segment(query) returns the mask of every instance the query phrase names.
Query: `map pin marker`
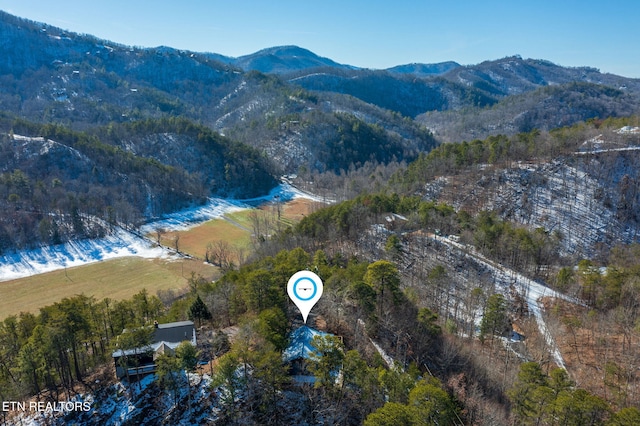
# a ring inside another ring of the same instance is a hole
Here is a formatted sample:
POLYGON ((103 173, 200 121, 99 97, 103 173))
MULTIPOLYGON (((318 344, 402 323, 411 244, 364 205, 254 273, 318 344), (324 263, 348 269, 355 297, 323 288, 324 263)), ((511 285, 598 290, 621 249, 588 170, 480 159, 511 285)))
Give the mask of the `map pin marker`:
POLYGON ((309 313, 313 307, 321 297, 323 292, 323 285, 322 281, 315 273, 308 271, 300 271, 296 273, 289 279, 287 287, 288 294, 290 298, 300 311, 303 317, 305 324, 309 313))

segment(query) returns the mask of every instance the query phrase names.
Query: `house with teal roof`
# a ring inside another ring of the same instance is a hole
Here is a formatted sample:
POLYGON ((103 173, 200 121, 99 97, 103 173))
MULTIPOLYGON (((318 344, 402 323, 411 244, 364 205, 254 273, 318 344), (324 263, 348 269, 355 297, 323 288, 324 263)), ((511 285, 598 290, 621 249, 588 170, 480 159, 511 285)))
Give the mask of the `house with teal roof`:
POLYGON ((290 342, 287 348, 283 352, 282 356, 285 363, 290 366, 290 373, 293 379, 294 383, 307 383, 311 384, 315 383, 315 377, 307 368, 309 362, 313 360, 315 356, 320 355, 312 343, 314 337, 319 336, 332 336, 332 334, 320 331, 304 325, 296 329, 290 334, 290 342))

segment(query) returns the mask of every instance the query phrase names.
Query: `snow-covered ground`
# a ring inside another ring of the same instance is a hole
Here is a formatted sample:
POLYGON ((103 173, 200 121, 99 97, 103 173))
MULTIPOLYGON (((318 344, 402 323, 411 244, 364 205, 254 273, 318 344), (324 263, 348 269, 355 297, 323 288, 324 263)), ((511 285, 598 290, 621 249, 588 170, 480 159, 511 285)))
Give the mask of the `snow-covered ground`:
POLYGON ((145 258, 152 258, 169 256, 166 250, 159 247, 154 247, 146 240, 122 229, 118 229, 108 236, 100 239, 71 241, 67 243, 11 253, 0 256, 0 281, 16 279, 66 268, 73 267, 115 258, 129 256, 137 256, 145 258))
POLYGON ((178 425, 211 424, 216 421, 220 410, 215 390, 210 387, 211 379, 209 375, 188 374, 191 387, 186 386, 187 375, 183 372, 179 372, 180 385, 177 396, 178 404, 174 404, 174 397, 171 391, 163 391, 154 385, 156 375, 148 375, 138 383, 127 384, 125 380, 104 388, 97 394, 75 395, 70 402, 81 404, 73 407, 69 404, 70 409, 47 409, 46 404, 38 411, 28 406, 15 417, 7 419, 6 425, 25 426, 84 424, 114 426, 126 424, 154 425, 159 423, 178 425), (188 392, 191 391, 191 409, 187 408, 189 403, 188 392))
MULTIPOLYGON (((0 256, 0 281, 16 279, 61 269, 78 266, 120 257, 133 256, 148 258, 169 257, 175 255, 165 249, 156 246, 146 239, 122 229, 118 229, 106 237, 100 239, 71 241, 63 244, 10 253, 0 256)), ((141 228, 142 234, 151 233, 160 227, 167 231, 188 229, 209 220, 221 217, 227 213, 244 209, 267 202, 277 200, 285 202, 295 198, 305 198, 322 201, 318 198, 299 190, 288 184, 284 183, 275 188, 267 195, 258 198, 242 200, 211 198, 205 205, 177 212, 147 224, 141 228)))
POLYGON ((463 251, 465 255, 482 264, 492 272, 497 286, 502 288, 504 294, 508 294, 510 285, 513 283, 518 291, 526 301, 530 311, 534 315, 539 331, 544 338, 555 363, 561 368, 566 369, 562 355, 544 319, 542 310, 541 299, 544 297, 552 297, 562 299, 578 305, 584 305, 581 301, 558 292, 513 270, 507 268, 488 259, 478 252, 467 246, 446 238, 438 238, 438 241, 463 251))
POLYGON ((153 233, 157 228, 162 228, 167 231, 179 231, 188 229, 209 220, 221 217, 226 214, 232 212, 250 208, 254 206, 273 201, 286 202, 296 198, 303 198, 310 199, 314 201, 323 201, 321 198, 296 188, 287 183, 282 183, 273 189, 269 194, 259 197, 239 200, 233 199, 210 198, 206 204, 167 215, 160 219, 149 223, 140 228, 143 234, 153 233))

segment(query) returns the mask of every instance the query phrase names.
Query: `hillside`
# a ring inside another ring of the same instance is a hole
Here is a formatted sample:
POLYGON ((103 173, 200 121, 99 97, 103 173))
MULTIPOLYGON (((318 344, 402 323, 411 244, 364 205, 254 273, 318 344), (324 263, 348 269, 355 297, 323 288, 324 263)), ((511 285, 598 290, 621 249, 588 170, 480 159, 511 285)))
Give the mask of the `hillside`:
POLYGON ((444 74, 451 70, 460 66, 457 62, 450 61, 446 62, 433 64, 427 64, 415 63, 395 66, 387 69, 390 73, 407 74, 420 77, 425 77, 444 74))
MULTIPOLYGON (((0 109, 31 121, 62 124, 76 130, 85 130, 96 126, 178 116, 203 124, 242 143, 256 147, 275 159, 273 167, 281 172, 295 173, 300 166, 320 171, 345 169, 366 161, 389 161, 394 154, 397 160, 412 159, 418 150, 430 149, 436 143, 419 125, 401 119, 392 113, 347 96, 312 94, 288 84, 274 75, 269 76, 257 71, 245 72, 220 56, 178 50, 167 47, 144 49, 122 46, 89 36, 69 33, 48 25, 23 20, 0 12, 0 53, 5 59, 0 66, 0 109), (345 137, 339 131, 339 122, 346 115, 348 120, 361 122, 363 128, 378 126, 377 141, 356 141, 355 151, 364 151, 354 158, 332 161, 332 153, 323 155, 315 140, 321 137, 337 144, 345 137), (391 155, 385 157, 384 150, 387 145, 395 145, 391 155)), ((316 57, 309 52, 293 47, 265 50, 255 57, 258 62, 264 54, 294 57, 316 57)), ((253 63, 251 57, 245 57, 246 63, 253 63)), ((306 59, 301 67, 309 66, 306 59)))
POLYGON ((338 64, 330 59, 321 57, 306 49, 295 46, 280 46, 261 50, 253 54, 247 55, 232 59, 231 63, 240 68, 246 71, 256 70, 265 73, 283 74, 295 71, 309 69, 324 67, 328 67, 340 69, 350 69, 355 68, 350 66, 338 64))
POLYGON ((0 138, 0 150, 3 154, 0 166, 0 217, 1 252, 14 248, 28 248, 43 244, 58 244, 69 239, 102 237, 116 225, 135 228, 148 219, 195 204, 201 204, 210 196, 221 195, 247 198, 267 193, 276 183, 270 164, 256 150, 221 137, 207 129, 184 120, 154 120, 128 125, 113 125, 106 129, 95 129, 99 136, 52 125, 42 125, 6 118, 0 125, 4 132, 0 138), (256 179, 245 179, 250 174, 256 179))
POLYGON ((497 101, 495 97, 488 95, 473 87, 468 87, 453 81, 446 80, 441 77, 429 78, 417 78, 413 75, 383 71, 364 70, 346 71, 327 69, 321 69, 316 72, 300 75, 292 75, 290 81, 303 87, 308 90, 347 94, 380 107, 398 112, 407 117, 414 117, 424 112, 457 109, 467 105, 489 106, 497 101))
MULTIPOLYGON (((468 143, 444 144, 420 158, 393 180, 392 185, 399 193, 365 195, 322 211, 302 221, 296 230, 304 247, 338 253, 356 253, 370 261, 383 258, 392 259, 402 273, 405 294, 411 295, 419 307, 426 307, 439 316, 441 325, 458 338, 432 360, 428 370, 447 371, 452 392, 471 403, 480 395, 483 402, 476 406, 480 424, 507 424, 498 401, 506 397, 512 402, 512 419, 544 418, 541 424, 553 424, 547 413, 514 410, 521 401, 511 392, 525 379, 522 371, 517 374, 511 363, 533 361, 553 371, 554 365, 566 369, 571 389, 581 388, 610 402, 612 411, 628 406, 631 395, 637 392, 636 356, 628 352, 630 342, 638 341, 637 330, 630 331, 639 305, 633 282, 637 279, 638 219, 637 166, 640 143, 636 118, 598 121, 553 131, 493 137, 468 143), (482 345, 473 345, 484 326, 492 298, 508 311, 509 324, 498 324, 500 343, 480 338, 482 345)), ((370 328, 384 347, 397 356, 419 356, 391 330, 401 321, 400 316, 381 320, 370 328)), ((546 409, 553 410, 551 402, 529 396, 546 409)), ((606 424, 602 412, 595 424, 606 424)))
POLYGON ((534 128, 549 130, 597 117, 624 116, 637 112, 640 93, 640 80, 601 73, 596 69, 586 67, 576 68, 563 67, 544 60, 523 59, 517 55, 475 65, 440 64, 432 65, 416 64, 400 66, 383 71, 324 68, 301 71, 292 70, 291 81, 309 90, 345 93, 381 107, 399 112, 405 116, 414 117, 442 140, 455 142, 499 134, 512 134, 529 131, 534 128))
POLYGON ((506 134, 510 135, 521 132, 528 132, 534 129, 550 130, 598 117, 624 117, 638 112, 638 94, 631 92, 625 87, 606 86, 594 83, 567 83, 562 85, 544 86, 531 92, 510 96, 487 108, 471 107, 453 111, 432 111, 419 115, 415 120, 431 130, 438 139, 452 142, 464 140, 483 139, 492 135, 506 134))
POLYGON ((548 133, 535 131, 513 137, 495 136, 469 143, 443 145, 410 165, 400 181, 420 194, 426 199, 449 204, 457 211, 464 211, 474 215, 482 211, 493 211, 502 219, 557 236, 561 255, 577 260, 596 257, 617 244, 629 244, 637 241, 640 219, 635 213, 640 207, 640 199, 635 189, 640 176, 635 165, 639 160, 640 140, 637 133, 623 131, 619 126, 637 121, 621 119, 608 122, 595 121, 588 125, 577 125, 571 128, 558 129, 548 133))
POLYGON ((89 36, 69 33, 48 25, 27 21, 3 13, 0 20, 0 52, 4 58, 0 75, 4 89, 0 94, 0 108, 30 120, 61 123, 82 130, 95 125, 180 115, 208 126, 274 156, 281 171, 292 173, 302 166, 320 171, 348 169, 351 162, 332 164, 316 152, 316 138, 341 139, 334 126, 323 126, 328 122, 335 122, 335 114, 350 114, 365 124, 380 126, 386 139, 400 138, 402 159, 411 160, 414 149, 429 149, 435 145, 420 129, 426 127, 446 141, 468 140, 500 133, 512 134, 534 128, 549 129, 596 117, 623 116, 635 112, 640 85, 637 80, 602 73, 592 68, 566 68, 543 60, 523 59, 517 56, 465 66, 453 63, 400 65, 386 70, 368 70, 339 64, 296 46, 275 47, 238 58, 178 50, 167 47, 142 49, 119 45, 89 36), (400 120, 396 113, 418 120, 400 120))
POLYGON ((516 56, 465 66, 454 63, 401 65, 385 70, 357 69, 295 46, 274 47, 238 58, 159 47, 147 49, 128 47, 0 13, 0 248, 3 273, 17 278, 0 292, 41 293, 24 311, 18 302, 0 322, 0 393, 3 421, 15 424, 166 424, 515 425, 640 425, 640 359, 638 355, 640 302, 640 81, 516 56), (322 295, 305 324, 285 288, 290 276, 301 270, 314 271, 323 281, 322 295), (288 215, 286 201, 300 193, 316 201, 288 215), (122 262, 67 272, 67 266, 123 256, 122 262), (158 329, 178 331, 174 341, 154 340, 158 329), (243 197, 264 205, 234 214, 243 197), (58 272, 30 282, 19 277, 52 269, 58 272), (65 409, 31 409, 31 402, 59 406, 65 409), (213 217, 221 219, 184 229, 213 217), (300 354, 291 348, 304 340, 300 354))

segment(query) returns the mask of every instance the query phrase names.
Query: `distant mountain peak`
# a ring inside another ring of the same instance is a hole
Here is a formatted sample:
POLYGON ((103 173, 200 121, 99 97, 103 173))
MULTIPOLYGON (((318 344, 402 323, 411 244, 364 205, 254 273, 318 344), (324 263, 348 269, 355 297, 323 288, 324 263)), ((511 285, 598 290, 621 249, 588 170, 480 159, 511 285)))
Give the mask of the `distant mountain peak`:
POLYGON ((402 65, 400 65, 387 69, 387 71, 398 74, 410 74, 422 77, 429 77, 443 74, 453 69, 460 67, 461 65, 453 61, 447 61, 445 62, 431 64, 417 63, 413 63, 402 65))
POLYGON ((298 71, 306 69, 322 67, 328 67, 346 69, 355 69, 352 66, 340 64, 328 58, 319 56, 307 49, 292 45, 285 45, 266 48, 252 54, 246 55, 236 58, 233 64, 247 71, 256 70, 265 73, 272 73, 281 74, 298 71))
POLYGON ((315 57, 320 57, 308 49, 293 45, 283 45, 281 46, 275 46, 262 49, 254 53, 249 55, 245 55, 239 58, 248 56, 257 55, 267 55, 265 54, 274 55, 301 55, 315 57))

